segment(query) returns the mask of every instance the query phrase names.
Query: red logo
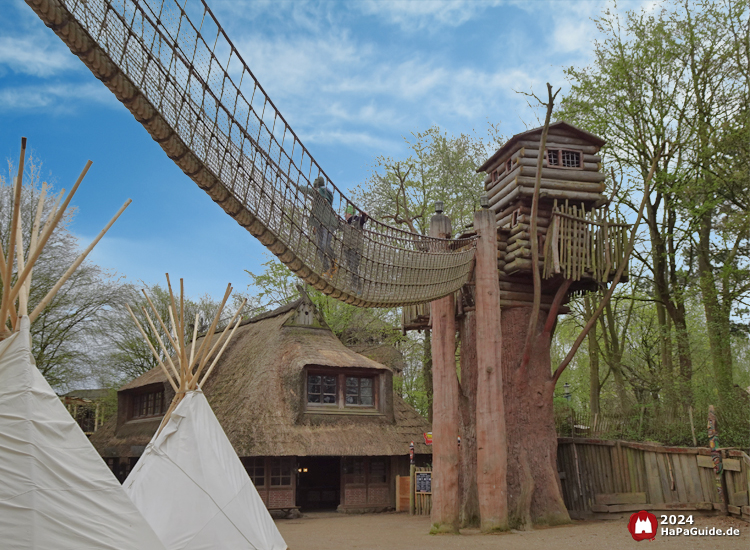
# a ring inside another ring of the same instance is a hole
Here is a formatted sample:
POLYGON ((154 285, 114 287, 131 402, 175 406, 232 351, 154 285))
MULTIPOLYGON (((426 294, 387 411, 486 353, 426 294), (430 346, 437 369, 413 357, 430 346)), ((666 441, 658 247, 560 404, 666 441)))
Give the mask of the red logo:
POLYGON ((628 525, 628 529, 634 540, 638 541, 647 540, 654 540, 657 530, 657 519, 655 515, 646 511, 640 511, 631 515, 628 525))

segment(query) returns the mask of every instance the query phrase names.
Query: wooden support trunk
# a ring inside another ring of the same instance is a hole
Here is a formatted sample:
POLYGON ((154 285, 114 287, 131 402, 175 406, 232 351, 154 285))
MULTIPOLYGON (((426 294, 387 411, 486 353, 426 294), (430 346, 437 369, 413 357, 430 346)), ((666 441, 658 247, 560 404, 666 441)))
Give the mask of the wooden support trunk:
MULTIPOLYGON (((551 337, 537 337, 532 345, 530 361, 525 369, 520 367, 526 333, 532 311, 530 304, 525 307, 503 308, 501 313, 502 333, 502 370, 508 454, 508 474, 507 478, 509 518, 511 526, 517 528, 528 528, 534 525, 556 525, 570 521, 563 499, 556 466, 557 444, 553 410, 550 356, 551 337)), ((546 314, 541 313, 537 319, 536 333, 541 334, 546 314)))
MULTIPOLYGON (((431 533, 457 533, 459 526, 459 496, 458 470, 459 456, 458 447, 459 425, 458 417, 459 395, 455 358, 455 343, 456 329, 454 296, 450 296, 431 302, 432 335, 431 339, 433 367, 433 459, 431 533)), ((441 214, 436 214, 431 220, 430 235, 440 238, 448 238, 451 233, 450 219, 441 214)))
POLYGON ((477 484, 482 532, 508 529, 507 490, 507 451, 505 421, 503 401, 502 358, 502 346, 500 316, 500 291, 496 265, 497 235, 494 216, 490 210, 484 209, 475 213, 474 226, 480 239, 477 246, 475 276, 477 355, 478 382, 476 423, 477 441, 477 484))

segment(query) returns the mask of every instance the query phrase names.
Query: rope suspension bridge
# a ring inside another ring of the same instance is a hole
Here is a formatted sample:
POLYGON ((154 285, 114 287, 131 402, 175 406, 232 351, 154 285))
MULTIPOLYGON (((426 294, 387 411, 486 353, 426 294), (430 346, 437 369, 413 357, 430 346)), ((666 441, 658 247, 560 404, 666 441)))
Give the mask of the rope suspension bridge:
POLYGON ((344 213, 353 203, 335 186, 301 142, 260 85, 204 0, 25 0, 39 16, 136 117, 167 154, 207 194, 303 280, 324 293, 348 303, 366 307, 390 307, 424 303, 458 291, 469 279, 476 244, 474 238, 453 240, 425 237, 371 219, 362 230, 345 222, 344 213))

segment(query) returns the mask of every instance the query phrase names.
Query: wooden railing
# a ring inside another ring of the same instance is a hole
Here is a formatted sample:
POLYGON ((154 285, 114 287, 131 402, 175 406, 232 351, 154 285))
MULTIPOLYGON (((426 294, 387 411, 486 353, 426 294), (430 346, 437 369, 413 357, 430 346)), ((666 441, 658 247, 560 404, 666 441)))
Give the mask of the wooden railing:
POLYGON ((555 201, 550 222, 545 240, 543 255, 544 259, 543 278, 549 278, 560 273, 566 278, 576 281, 585 278, 591 278, 597 281, 606 282, 611 273, 617 270, 624 260, 629 236, 629 225, 621 223, 612 223, 607 218, 607 213, 593 209, 586 211, 584 206, 569 205, 567 200, 564 204, 559 204, 555 201))
POLYGON ((720 481, 727 500, 726 507, 718 491, 710 449, 704 448, 670 447, 631 442, 573 438, 558 438, 557 464, 565 502, 572 517, 579 517, 591 512, 626 512, 644 510, 664 511, 721 510, 750 522, 750 506, 748 500, 750 485, 750 459, 744 451, 729 449, 722 450, 723 470, 720 481))

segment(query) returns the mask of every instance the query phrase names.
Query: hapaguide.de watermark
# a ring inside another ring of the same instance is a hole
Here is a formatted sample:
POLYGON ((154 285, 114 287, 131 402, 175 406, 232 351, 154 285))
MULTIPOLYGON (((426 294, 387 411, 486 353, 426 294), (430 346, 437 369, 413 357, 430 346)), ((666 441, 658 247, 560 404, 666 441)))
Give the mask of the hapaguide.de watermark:
POLYGON ((726 528, 712 527, 693 527, 694 520, 692 515, 661 515, 660 521, 652 512, 641 511, 632 514, 628 523, 628 530, 635 541, 648 540, 654 540, 657 534, 661 536, 738 536, 740 532, 739 528, 730 526, 726 528))

